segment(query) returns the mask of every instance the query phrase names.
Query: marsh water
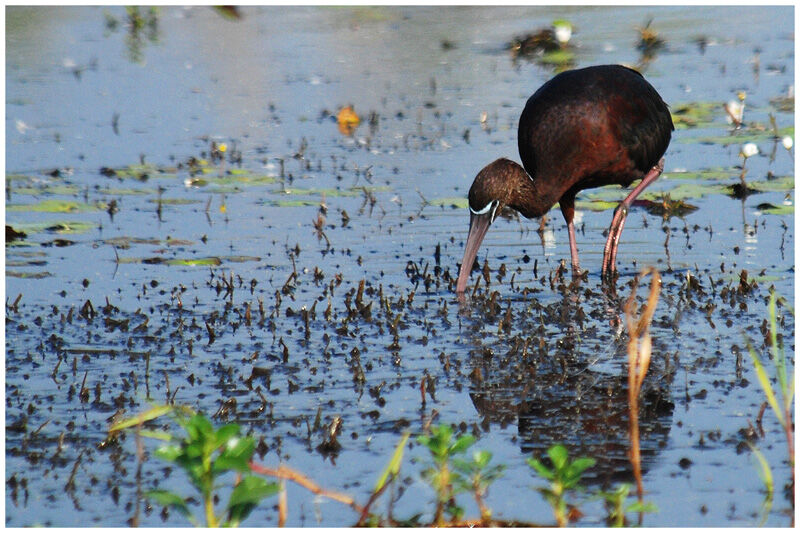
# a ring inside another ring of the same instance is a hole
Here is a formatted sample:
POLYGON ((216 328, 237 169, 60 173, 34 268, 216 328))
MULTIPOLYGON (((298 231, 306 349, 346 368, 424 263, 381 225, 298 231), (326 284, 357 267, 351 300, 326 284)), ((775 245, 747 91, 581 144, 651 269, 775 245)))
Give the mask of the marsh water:
MULTIPOLYGON (((6 8, 6 224, 26 236, 6 243, 6 526, 187 525, 186 519, 143 500, 140 492, 157 486, 190 495, 186 478, 149 454, 140 471, 131 434, 105 444, 110 421, 169 401, 205 412, 217 424, 235 422, 259 441, 257 462, 289 465, 327 487, 365 501, 405 430, 419 436, 429 424, 448 423, 479 437, 474 448, 490 450, 506 470, 486 497, 495 517, 549 524, 551 508, 534 488, 545 484, 525 462, 557 442, 598 461, 582 481, 590 492, 632 480, 628 461, 625 304, 639 270, 653 265, 664 280, 652 327, 653 361, 645 386, 641 416, 645 498, 659 509, 643 517, 647 526, 788 526, 793 522, 785 437, 762 392, 748 355, 747 342, 768 362, 767 302, 771 290, 790 299, 794 292, 794 149, 785 150, 780 138, 794 136, 794 12, 792 7, 370 7, 244 8, 232 19, 209 7, 141 10, 137 25, 123 7, 6 8), (570 258, 566 227, 557 208, 543 222, 506 216, 493 224, 477 260, 487 273, 472 272, 469 297, 460 303, 453 289, 468 227, 465 196, 477 170, 501 155, 517 160, 516 122, 528 96, 560 69, 607 63, 636 65, 670 105, 677 123, 663 175, 631 211, 620 244, 616 290, 604 289, 599 276, 603 242, 614 204, 626 194, 619 186, 587 191, 578 196, 578 245, 587 278, 574 285, 560 266, 570 258), (574 24, 567 57, 512 54, 509 42, 549 26, 558 18, 574 24), (777 493, 770 506, 748 441, 760 450, 771 467, 777 493), (743 127, 733 128, 722 106, 744 97, 743 127), (636 45, 647 23, 664 43, 646 54, 636 45), (353 131, 340 128, 336 116, 349 104, 361 120, 353 131), (336 451, 321 445, 335 420, 342 422, 336 451), (742 146, 751 141, 760 150, 743 165, 742 146), (752 194, 735 194, 742 172, 752 194)), ((288 484, 289 526, 350 526, 358 519, 351 509, 288 484)), ((423 447, 412 444, 406 453, 392 513, 400 517, 432 513, 434 494, 420 476, 423 447)), ((793 369, 795 316, 781 306, 779 338, 793 369)), ((585 498, 577 525, 605 525, 603 502, 585 498)), ((276 526, 278 511, 268 500, 244 524, 276 526)), ((467 515, 478 516, 469 495, 462 496, 467 515)))

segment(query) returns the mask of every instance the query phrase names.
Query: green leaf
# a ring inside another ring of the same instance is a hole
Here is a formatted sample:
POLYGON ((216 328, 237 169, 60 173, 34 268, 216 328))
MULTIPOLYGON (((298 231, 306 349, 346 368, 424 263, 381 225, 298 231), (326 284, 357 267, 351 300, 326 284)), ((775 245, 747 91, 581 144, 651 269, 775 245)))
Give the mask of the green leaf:
POLYGON ((476 441, 476 436, 469 434, 463 435, 457 439, 455 443, 449 447, 450 454, 454 454, 463 452, 468 448, 476 441))
POLYGON ((595 465, 596 463, 596 459, 586 457, 582 457, 577 459, 570 464, 568 468, 568 475, 573 476, 580 477, 581 474, 587 469, 595 465))
POLYGON ((548 52, 547 52, 536 59, 538 63, 554 65, 564 65, 572 63, 575 58, 575 53, 567 49, 560 49, 548 52))
POLYGON ((601 212, 610 209, 616 208, 619 202, 615 201, 593 200, 577 200, 575 204, 576 209, 597 212, 601 212))
POLYGON ((280 489, 279 485, 273 482, 269 482, 259 476, 249 475, 244 477, 232 492, 227 506, 229 526, 236 526, 248 516, 263 499, 278 493, 280 489))
POLYGON ((190 438, 191 441, 196 441, 200 440, 205 441, 211 439, 214 434, 213 426, 209 420, 203 415, 198 413, 192 417, 186 422, 185 429, 190 438))
POLYGON ((105 204, 101 203, 91 204, 68 201, 60 200, 45 200, 35 204, 6 204, 6 211, 40 212, 59 213, 73 213, 99 211, 108 208, 105 204))
POLYGON ((377 493, 382 489, 390 475, 395 478, 398 475, 404 453, 405 446, 411 433, 406 432, 401 438, 389 462, 376 483, 373 493, 377 493))
POLYGON ((114 432, 129 428, 160 417, 173 411, 173 407, 166 405, 158 405, 134 417, 120 421, 112 426, 109 430, 109 432, 114 432))
POLYGON ((175 462, 179 457, 183 455, 183 450, 180 446, 170 445, 166 445, 156 449, 153 454, 158 458, 170 462, 175 462))
POLYGON ((650 502, 640 502, 636 501, 628 506, 626 510, 629 512, 644 513, 655 513, 660 512, 658 508, 654 503, 650 502))
POLYGON ((238 435, 240 431, 240 426, 237 424, 229 424, 220 428, 216 431, 214 436, 215 448, 221 446, 226 445, 230 440, 238 435))
POLYGON ((60 234, 75 234, 87 232, 98 227, 98 223, 83 221, 49 221, 43 222, 13 222, 14 228, 28 234, 46 232, 60 234))
POLYGON ((563 470, 568 461, 568 453, 567 448, 560 444, 558 444, 550 447, 547 451, 547 453, 553 463, 554 467, 557 472, 563 470))
POLYGON ((146 497, 155 501, 161 505, 175 510, 187 517, 191 517, 191 512, 183 498, 176 494, 165 490, 150 490, 145 493, 146 497))
POLYGON ((555 477, 555 473, 551 470, 543 465, 539 460, 531 458, 527 458, 527 463, 542 477, 548 480, 552 481, 555 477))
POLYGON ((779 215, 793 215, 795 211, 794 205, 777 205, 766 203, 758 204, 757 208, 760 212, 764 214, 779 215))
POLYGON ((429 201, 429 205, 448 207, 466 209, 469 205, 467 197, 448 197, 446 198, 442 198, 436 199, 429 201))
POLYGON ((769 324, 770 342, 772 349, 773 357, 773 361, 776 371, 776 376, 781 390, 784 394, 787 389, 786 376, 786 370, 785 359, 783 351, 778 344, 777 334, 776 305, 776 296, 773 291, 770 295, 768 307, 769 317, 769 324))
POLYGON ((229 470, 233 470, 241 472, 245 472, 250 471, 249 462, 254 452, 255 446, 254 438, 248 437, 236 439, 231 439, 229 443, 215 461, 213 467, 214 472, 221 472, 229 470))
POLYGON ((784 421, 782 413, 776 398, 768 376, 756 352, 748 338, 747 343, 748 350, 754 365, 759 382, 764 392, 768 402, 772 408, 781 425, 784 425, 784 421))
POLYGON ((219 257, 204 257, 206 258, 188 259, 172 259, 164 261, 164 264, 171 266, 219 266, 222 262, 219 257))
POLYGON ((484 469, 488 464, 491 460, 492 456, 491 452, 484 450, 478 450, 473 453, 473 460, 476 466, 480 469, 484 469))
POLYGON ((169 442, 173 440, 172 434, 165 431, 155 430, 147 430, 143 429, 139 432, 141 436, 169 442))

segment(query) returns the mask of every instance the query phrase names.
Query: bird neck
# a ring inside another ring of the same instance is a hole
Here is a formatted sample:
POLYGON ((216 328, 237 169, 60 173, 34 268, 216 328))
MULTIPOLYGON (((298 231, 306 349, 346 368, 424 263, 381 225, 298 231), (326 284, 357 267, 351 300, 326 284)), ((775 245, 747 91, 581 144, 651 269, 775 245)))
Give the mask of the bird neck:
POLYGON ((539 217, 547 213, 550 209, 558 200, 558 191, 554 191, 551 187, 547 187, 542 180, 530 175, 520 166, 519 172, 515 173, 515 189, 511 199, 508 203, 508 205, 518 211, 527 218, 534 218, 539 217))

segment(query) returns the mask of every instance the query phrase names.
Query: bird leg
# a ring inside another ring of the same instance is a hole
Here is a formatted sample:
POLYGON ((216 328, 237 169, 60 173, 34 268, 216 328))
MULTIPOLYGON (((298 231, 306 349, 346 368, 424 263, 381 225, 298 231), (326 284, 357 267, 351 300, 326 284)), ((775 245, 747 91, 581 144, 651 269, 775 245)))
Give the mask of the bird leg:
POLYGON ((604 254, 602 272, 602 276, 612 275, 616 269, 616 257, 619 240, 626 218, 629 208, 642 191, 659 177, 663 171, 665 158, 662 158, 657 165, 650 170, 633 190, 616 208, 612 219, 606 244, 604 250, 604 254))
POLYGON ((580 276, 581 272, 579 265, 579 261, 573 220, 574 216, 574 196, 566 198, 564 197, 560 198, 559 204, 563 215, 567 224, 570 248, 573 276, 580 276))

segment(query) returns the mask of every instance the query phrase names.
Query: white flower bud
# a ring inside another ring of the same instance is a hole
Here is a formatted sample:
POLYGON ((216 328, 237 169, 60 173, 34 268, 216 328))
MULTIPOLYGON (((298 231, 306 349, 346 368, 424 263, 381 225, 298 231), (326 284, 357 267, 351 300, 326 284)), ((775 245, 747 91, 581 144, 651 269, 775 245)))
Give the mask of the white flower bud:
POLYGON ((554 26, 555 38, 563 45, 567 43, 570 39, 572 34, 572 27, 568 24, 558 24, 554 26))
POLYGON ((759 153, 759 149, 755 143, 747 143, 742 146, 741 155, 746 159, 755 155, 759 153))

